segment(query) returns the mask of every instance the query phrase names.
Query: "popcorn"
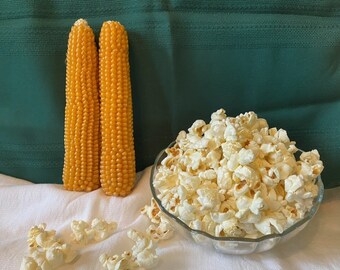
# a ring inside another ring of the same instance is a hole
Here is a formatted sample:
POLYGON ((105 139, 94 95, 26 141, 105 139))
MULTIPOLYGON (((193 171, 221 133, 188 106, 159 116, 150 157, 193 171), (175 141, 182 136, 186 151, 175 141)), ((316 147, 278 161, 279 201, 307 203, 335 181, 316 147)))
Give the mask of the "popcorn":
POLYGON ((322 171, 323 169, 323 165, 321 161, 318 159, 320 158, 319 154, 317 150, 313 150, 311 151, 302 153, 300 157, 301 161, 297 163, 299 168, 298 170, 305 180, 312 180, 316 178, 322 171))
MULTIPOLYGON (((264 234, 266 234, 262 232, 269 231, 278 233, 282 233, 283 232, 285 227, 287 227, 285 218, 283 214, 279 212, 272 212, 272 213, 265 217, 259 222, 255 224, 255 228, 257 226, 258 229, 264 234), (269 229, 268 227, 269 225, 269 229)), ((265 233, 268 234, 270 233, 265 233)))
POLYGON ((43 223, 37 226, 33 226, 29 231, 28 236, 28 243, 30 248, 35 248, 39 247, 46 248, 53 244, 53 243, 57 241, 56 236, 56 231, 54 230, 48 231, 44 230, 46 229, 46 225, 47 224, 43 223))
POLYGON ((230 159, 231 155, 236 154, 238 154, 241 149, 242 149, 242 145, 238 142, 229 142, 227 141, 221 144, 221 145, 223 153, 224 158, 230 159))
MULTIPOLYGON (((103 267, 108 270, 119 270, 148 269, 154 267, 158 261, 158 257, 156 253, 157 241, 170 238, 173 232, 173 228, 169 222, 160 211, 154 199, 152 199, 150 206, 146 206, 141 210, 142 214, 146 214, 154 223, 146 230, 148 234, 144 234, 135 230, 130 230, 127 234, 130 239, 135 241, 131 251, 125 251, 123 254, 110 256, 104 253, 98 258, 103 267)), ((28 233, 28 239, 30 255, 23 258, 20 268, 20 270, 52 270, 60 267, 67 263, 74 261, 77 256, 77 252, 72 249, 71 245, 65 243, 60 239, 56 238, 56 230, 46 231, 46 224, 43 223, 37 226, 33 226, 28 233)), ((105 239, 115 231, 118 225, 115 222, 109 223, 104 220, 96 218, 89 224, 84 221, 73 221, 71 225, 74 239, 86 244, 90 240, 99 241, 105 239)))
POLYGON ((281 162, 277 164, 276 163, 276 167, 278 171, 278 173, 280 180, 284 180, 284 179, 288 178, 289 174, 290 176, 294 170, 290 165, 284 162, 281 162))
MULTIPOLYGON (((173 232, 173 228, 165 216, 160 210, 154 198, 151 198, 151 205, 145 205, 141 210, 141 214, 145 214, 149 218, 152 223, 146 231, 146 234, 132 229, 127 232, 127 235, 134 243, 130 251, 124 251, 123 254, 110 256, 106 254, 103 254, 98 258, 103 267, 108 270, 121 270, 146 269, 153 268, 158 262, 158 257, 156 253, 157 242, 160 240, 171 238, 173 232)), ((94 223, 98 225, 98 222, 94 223)))
POLYGON ((266 203, 267 208, 273 211, 276 211, 280 209, 281 205, 281 204, 278 198, 274 189, 270 189, 267 195, 267 196, 264 197, 265 205, 266 203))
POLYGON ((229 157, 231 158, 227 161, 227 167, 226 165, 227 169, 231 172, 234 172, 238 167, 239 166, 238 159, 238 154, 233 154, 229 157))
POLYGON ((241 148, 239 152, 238 153, 238 163, 241 165, 247 165, 255 160, 255 154, 252 149, 249 149, 241 148))
POLYGON ((218 212, 214 212, 210 213, 211 219, 213 221, 218 224, 220 224, 224 222, 224 221, 229 219, 235 216, 235 212, 232 210, 227 211, 229 212, 222 212, 224 213, 218 212))
POLYGON ((39 270, 51 270, 55 268, 47 261, 46 255, 44 251, 40 251, 36 250, 31 253, 31 259, 35 261, 37 265, 39 270))
POLYGON ((161 218, 160 214, 161 214, 160 210, 154 198, 153 199, 152 197, 150 207, 149 205, 145 205, 141 210, 142 215, 143 214, 146 214, 149 219, 150 219, 152 223, 158 224, 161 222, 161 218))
POLYGON ((93 238, 93 236, 92 234, 89 238, 88 235, 88 230, 90 229, 90 225, 87 222, 83 221, 75 221, 75 220, 71 222, 71 229, 73 233, 72 236, 73 240, 78 243, 86 245, 87 244, 89 240, 93 238))
POLYGON ((96 218, 92 220, 91 224, 91 228, 94 234, 94 240, 97 242, 104 240, 110 236, 116 231, 117 227, 117 223, 115 222, 113 222, 109 223, 104 220, 96 218))
POLYGON ((154 252, 147 249, 145 249, 136 255, 136 260, 137 264, 141 267, 147 268, 151 268, 155 266, 158 262, 158 256, 154 254, 154 252))
POLYGON ((174 229, 173 228, 169 221, 160 210, 154 198, 153 199, 152 197, 150 207, 149 205, 145 205, 141 210, 141 214, 146 214, 152 223, 147 229, 146 231, 148 235, 150 235, 151 238, 156 241, 168 239, 172 237, 174 229))
POLYGON ((237 135, 237 131, 235 127, 228 121, 227 121, 225 130, 224 135, 225 140, 228 142, 233 142, 237 141, 238 137, 237 135))
POLYGON ((200 152, 198 151, 192 153, 189 158, 189 162, 188 166, 191 171, 189 171, 195 173, 195 171, 199 169, 203 160, 202 161, 202 156, 200 152))
POLYGON ((60 239, 56 238, 56 231, 53 230, 49 231, 46 230, 46 224, 43 223, 37 226, 34 226, 29 230, 28 237, 29 250, 30 256, 24 257, 20 269, 24 270, 31 269, 46 270, 55 269, 65 264, 73 261, 77 257, 77 253, 69 244, 65 243, 60 239))
POLYGON ((46 251, 46 258, 48 262, 56 267, 57 267, 61 266, 64 262, 64 254, 62 246, 58 245, 56 245, 56 246, 48 248, 46 251))
POLYGON ((103 220, 96 218, 92 220, 91 225, 84 221, 80 220, 81 221, 74 220, 71 224, 72 236, 75 242, 76 242, 83 245, 89 244, 88 243, 93 240, 97 242, 101 241, 109 237, 116 230, 117 226, 116 222, 108 223, 104 220, 103 220))
POLYGON ((216 236, 226 236, 237 237, 241 237, 244 235, 244 231, 238 227, 238 220, 235 218, 230 218, 226 220, 221 224, 216 226, 215 233, 216 236))
POLYGON ((102 254, 99 258, 99 260, 103 267, 108 270, 126 270, 137 269, 138 265, 134 260, 131 253, 126 251, 121 255, 117 255, 109 256, 106 254, 102 254))
POLYGON ((321 164, 323 163, 319 160, 320 158, 320 156, 317 150, 313 150, 309 152, 303 152, 300 157, 301 161, 302 161, 311 165, 317 164, 321 164))
POLYGON ((236 199, 241 196, 248 192, 249 191, 249 187, 247 183, 245 182, 247 181, 243 181, 239 182, 240 183, 234 185, 233 188, 233 194, 235 198, 236 199))
POLYGON ((200 230, 206 231, 208 233, 213 235, 215 231, 215 229, 217 225, 212 219, 213 218, 209 215, 211 214, 207 214, 203 216, 202 221, 202 229, 200 230))
POLYGON ((181 172, 178 174, 179 184, 184 187, 187 191, 192 193, 196 191, 197 189, 201 184, 201 179, 197 176, 193 176, 187 172, 181 172))
POLYGON ((234 215, 238 218, 241 219, 244 215, 248 213, 251 203, 252 205, 252 200, 247 196, 243 195, 239 197, 238 197, 236 201, 236 205, 238 209, 238 212, 234 215))
POLYGON ((282 129, 279 129, 274 135, 275 138, 277 138, 286 145, 286 146, 290 144, 290 140, 288 136, 286 131, 282 129))
MULTIPOLYGON (((197 189, 197 193, 199 196, 197 199, 197 200, 201 205, 201 210, 211 209, 212 210, 218 210, 219 207, 221 203, 221 197, 217 190, 209 189, 207 188, 197 189)), ((193 209, 188 208, 191 205, 187 204, 186 206, 189 211, 190 210, 192 212, 195 210, 193 209)))
POLYGON ((195 230, 202 230, 202 221, 200 220, 194 220, 189 223, 189 227, 195 230))
POLYGON ((148 227, 146 231, 151 237, 154 241, 164 240, 169 239, 173 236, 173 232, 174 232, 172 225, 167 221, 162 221, 158 226, 154 224, 152 224, 148 227))
POLYGON ((216 178, 217 176, 215 170, 211 169, 207 170, 199 173, 199 175, 198 176, 202 179, 212 180, 216 178))
POLYGON ((241 165, 237 167, 234 172, 234 176, 241 180, 248 180, 253 182, 258 180, 259 177, 254 169, 248 166, 244 165, 244 166, 241 165))
POLYGON ((129 230, 127 234, 129 238, 135 242, 134 246, 132 248, 132 255, 135 259, 135 262, 141 267, 150 268, 156 265, 158 261, 158 257, 156 254, 156 248, 157 246, 155 242, 151 238, 144 234, 135 230, 129 230))
MULTIPOLYGON (((260 146, 260 151, 261 149, 262 153, 266 154, 273 153, 276 151, 276 145, 275 145, 271 143, 265 143, 260 146)), ((265 138, 268 140, 268 137, 265 138)))
POLYGON ((184 186, 180 186, 177 188, 177 192, 179 200, 182 201, 186 200, 188 192, 187 191, 185 187, 184 186))
POLYGON ((287 192, 286 196, 286 200, 289 202, 296 201, 300 201, 301 198, 302 200, 303 195, 303 191, 304 190, 300 189, 303 185, 304 184, 302 176, 292 175, 285 180, 285 191, 287 192))
POLYGON ((257 230, 263 234, 263 235, 267 235, 272 233, 271 222, 270 224, 271 219, 267 218, 265 218, 260 221, 254 224, 257 230))
POLYGON ((227 168, 225 167, 219 167, 217 170, 217 184, 219 189, 222 190, 229 190, 232 186, 232 181, 231 174, 227 168))
POLYGON ((39 270, 41 269, 36 262, 32 257, 27 257, 27 256, 23 258, 20 268, 20 270, 39 270))
POLYGON ((264 201, 262 197, 261 196, 261 191, 257 191, 255 194, 251 204, 250 203, 249 210, 254 214, 259 216, 260 210, 262 210, 264 206, 263 201, 264 201))
MULTIPOLYGON (((294 155, 297 151, 294 141, 290 140, 285 129, 270 128, 266 120, 260 118, 253 112, 249 112, 233 117, 227 117, 224 110, 220 109, 211 115, 211 120, 208 124, 202 120, 195 121, 187 132, 183 131, 179 132, 175 145, 166 150, 167 155, 155 176, 154 187, 160 192, 159 197, 163 206, 170 212, 194 229, 201 230, 216 236, 236 236, 256 238, 271 233, 280 233, 301 219, 311 209, 314 199, 318 193, 318 188, 314 183, 314 179, 323 171, 323 164, 317 150, 302 153, 298 161, 294 155)), ((158 237, 156 232, 158 228, 154 226, 148 230, 158 237)))
MULTIPOLYGON (((77 256, 77 252, 73 250, 69 244, 64 243, 62 244, 58 243, 54 243, 51 247, 47 248, 46 253, 45 252, 46 259, 45 263, 48 263, 51 267, 53 269, 65 264, 72 262, 76 257, 77 256)), ((35 258, 34 254, 32 258, 35 258)))
POLYGON ((206 126, 206 125, 205 121, 201 120, 196 120, 188 130, 190 134, 196 134, 198 136, 202 136, 203 134, 202 128, 206 126))
POLYGON ((177 205, 176 198, 175 198, 173 193, 169 191, 165 192, 159 198, 161 201, 162 205, 164 205, 169 211, 169 212, 173 213, 177 213, 177 205))
POLYGON ((235 118, 235 122, 240 126, 244 127, 250 130, 256 129, 258 125, 259 126, 262 126, 263 120, 265 124, 266 127, 266 121, 263 119, 258 119, 256 114, 255 113, 251 111, 252 112, 246 112, 245 114, 241 114, 235 118), (259 120, 261 121, 258 121, 259 120))
POLYGON ((227 116, 226 117, 225 111, 224 109, 220 109, 216 111, 217 112, 212 113, 211 118, 212 121, 210 122, 213 123, 217 121, 225 120, 227 116))
POLYGON ((178 206, 178 215, 180 218, 181 219, 185 221, 190 221, 195 219, 195 215, 194 210, 195 212, 195 207, 191 205, 186 201, 184 201, 182 205, 178 206))
POLYGON ((170 189, 176 186, 177 179, 175 173, 167 169, 165 169, 159 173, 159 181, 157 182, 155 187, 163 192, 165 192, 170 189))
POLYGON ((220 148, 218 148, 209 152, 206 156, 205 163, 206 161, 206 167, 211 168, 215 170, 217 170, 219 167, 219 160, 220 160, 222 156, 222 152, 220 148))

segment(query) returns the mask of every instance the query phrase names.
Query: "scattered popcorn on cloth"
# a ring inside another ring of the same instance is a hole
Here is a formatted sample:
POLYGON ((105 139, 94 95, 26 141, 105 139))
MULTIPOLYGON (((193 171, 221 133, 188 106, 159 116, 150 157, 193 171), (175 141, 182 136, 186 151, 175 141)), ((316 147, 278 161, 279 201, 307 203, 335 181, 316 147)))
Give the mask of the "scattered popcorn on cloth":
MULTIPOLYGON (((141 212, 141 214, 146 214, 150 219, 153 224, 144 233, 134 230, 128 230, 127 235, 134 243, 130 251, 125 251, 123 254, 110 256, 103 254, 99 257, 99 261, 105 270, 130 270, 134 269, 138 270, 154 268, 158 262, 158 257, 156 253, 157 241, 167 239, 172 236, 173 230, 168 220, 161 213, 153 198, 150 205, 146 205, 141 212)), ((57 238, 55 230, 47 231, 45 223, 31 228, 28 233, 28 243, 30 256, 25 256, 22 261, 20 270, 49 270, 56 269, 63 265, 74 261, 78 254, 70 245, 57 238)), ((86 245, 92 241, 99 242, 111 236, 117 230, 117 222, 109 222, 96 218, 90 223, 80 220, 72 220, 71 227, 72 232, 71 237, 77 244, 86 245)))
MULTIPOLYGON (((303 152, 297 161, 295 155, 298 151, 294 141, 290 140, 285 130, 269 127, 266 120, 258 117, 253 111, 233 117, 228 117, 222 108, 211 115, 211 123, 206 123, 202 120, 195 121, 187 132, 183 131, 179 132, 175 144, 165 150, 167 156, 162 160, 154 179, 154 186, 159 193, 158 198, 166 209, 194 229, 201 230, 218 237, 238 237, 255 238, 274 233, 280 233, 304 217, 311 208, 314 200, 318 193, 318 187, 315 183, 315 179, 321 174, 323 167, 318 151, 303 152)), ((159 223, 161 218, 153 206, 143 210, 155 224, 159 223)))
POLYGON ((61 240, 56 237, 56 231, 53 230, 49 231, 46 230, 46 224, 43 223, 37 226, 33 226, 29 231, 28 234, 29 256, 25 256, 21 264, 20 270, 49 270, 56 269, 61 266, 65 264, 71 263, 78 255, 76 251, 68 244, 61 240))
POLYGON ((173 236, 174 229, 167 218, 165 216, 160 210, 154 198, 152 198, 150 204, 151 205, 145 205, 141 210, 141 214, 146 215, 152 224, 147 228, 145 233, 132 229, 127 232, 127 235, 134 243, 130 251, 124 251, 123 254, 110 256, 106 254, 102 254, 99 258, 101 265, 108 270, 131 270, 133 269, 138 270, 155 268, 158 262, 158 256, 156 253, 157 244, 159 241, 168 239, 173 236))

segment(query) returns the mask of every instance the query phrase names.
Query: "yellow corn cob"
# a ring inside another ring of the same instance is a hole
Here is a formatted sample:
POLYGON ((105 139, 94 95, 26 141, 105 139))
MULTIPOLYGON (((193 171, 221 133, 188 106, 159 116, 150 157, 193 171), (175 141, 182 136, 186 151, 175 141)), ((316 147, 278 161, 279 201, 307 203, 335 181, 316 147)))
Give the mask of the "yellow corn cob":
POLYGON ((131 192, 135 181, 135 157, 133 131, 133 122, 132 99, 128 53, 128 39, 126 30, 119 22, 109 21, 103 23, 100 34, 99 43, 99 72, 100 90, 101 110, 100 114, 101 124, 101 137, 102 141, 101 150, 100 178, 102 188, 106 195, 125 196, 131 192))
POLYGON ((99 103, 98 60, 98 54, 95 42, 94 34, 92 30, 85 20, 79 19, 73 26, 69 35, 67 55, 66 76, 66 97, 64 142, 65 146, 65 150, 63 174, 63 180, 65 189, 75 191, 90 191, 100 187, 100 175, 99 171, 100 157, 100 142, 99 138, 100 134, 99 126, 100 122, 99 103))

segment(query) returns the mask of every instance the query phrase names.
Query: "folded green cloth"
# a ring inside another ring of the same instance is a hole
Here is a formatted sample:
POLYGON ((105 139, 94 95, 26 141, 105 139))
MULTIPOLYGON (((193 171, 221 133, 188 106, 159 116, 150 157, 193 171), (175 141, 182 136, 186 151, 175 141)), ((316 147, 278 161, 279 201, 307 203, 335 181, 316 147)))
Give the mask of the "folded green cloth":
POLYGON ((220 108, 224 108, 230 117, 246 111, 254 111, 268 120, 269 125, 286 129, 291 139, 296 141, 298 147, 305 150, 318 149, 325 166, 322 176, 327 188, 340 185, 337 168, 340 158, 340 52, 340 1, 235 1, 65 1, 23 1, 15 0, 0 2, 0 172, 40 183, 61 183, 63 160, 63 136, 65 93, 65 59, 68 35, 71 25, 79 18, 86 18, 98 36, 102 22, 106 20, 117 20, 124 24, 129 34, 131 75, 133 92, 135 142, 138 171, 152 164, 158 152, 176 138, 178 132, 189 127, 195 119, 209 120, 210 114, 220 108))

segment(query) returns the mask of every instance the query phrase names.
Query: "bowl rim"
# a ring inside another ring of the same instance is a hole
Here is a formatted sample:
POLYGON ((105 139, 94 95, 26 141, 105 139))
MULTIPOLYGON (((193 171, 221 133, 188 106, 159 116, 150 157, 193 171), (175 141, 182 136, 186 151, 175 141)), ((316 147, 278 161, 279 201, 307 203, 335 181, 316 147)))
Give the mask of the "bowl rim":
MULTIPOLYGON (((161 159, 167 149, 172 146, 177 142, 173 140, 167 147, 160 151, 155 160, 152 166, 150 176, 150 182, 149 182, 152 195, 160 209, 163 213, 187 230, 192 234, 199 234, 216 241, 224 241, 247 242, 251 242, 255 243, 260 242, 271 239, 277 238, 281 238, 300 227, 304 224, 312 219, 316 213, 323 199, 324 193, 324 185, 320 175, 314 179, 314 184, 318 185, 319 190, 317 195, 314 199, 312 208, 306 213, 304 218, 298 221, 288 228, 281 233, 277 233, 265 235, 258 238, 232 237, 218 237, 201 230, 193 229, 180 219, 166 210, 162 204, 156 193, 156 189, 153 185, 153 181, 157 167, 159 166, 161 159)), ((298 151, 305 152, 299 148, 298 151)))

